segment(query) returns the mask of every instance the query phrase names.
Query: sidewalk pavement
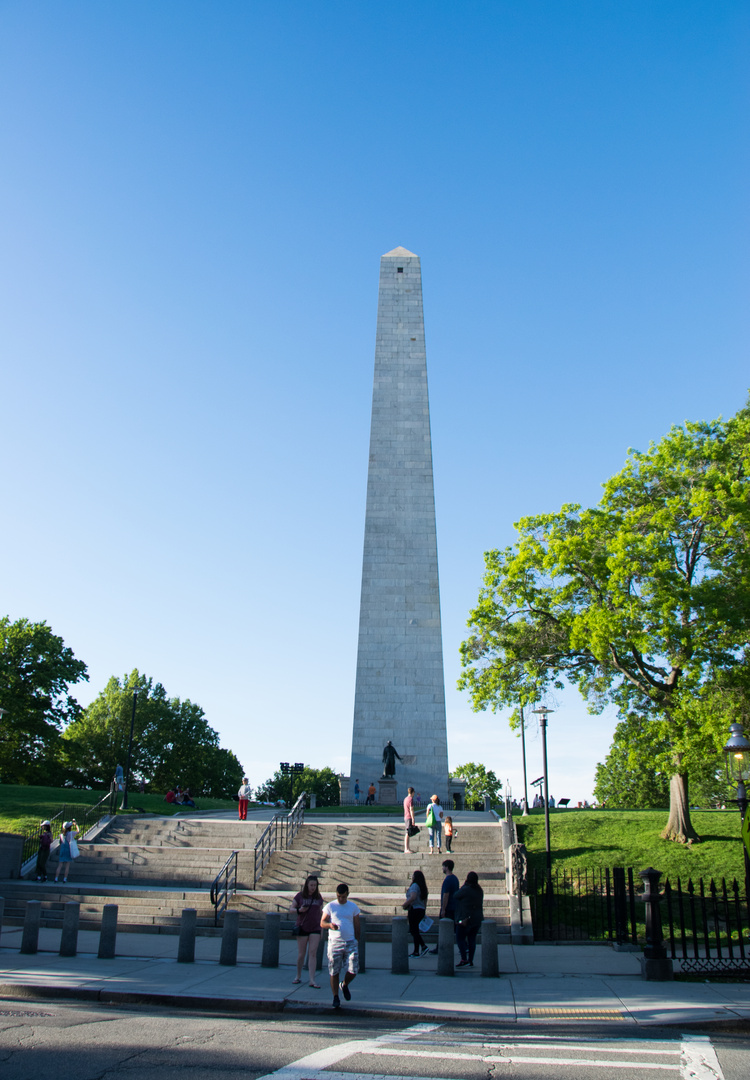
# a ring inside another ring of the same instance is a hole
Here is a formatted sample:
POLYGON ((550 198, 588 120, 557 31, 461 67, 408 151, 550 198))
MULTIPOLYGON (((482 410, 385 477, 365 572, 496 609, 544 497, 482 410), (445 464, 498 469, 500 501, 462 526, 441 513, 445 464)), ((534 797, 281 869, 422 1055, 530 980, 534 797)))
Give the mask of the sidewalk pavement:
MULTIPOLYGON (((390 974, 391 944, 367 942, 367 971, 353 983, 352 1000, 341 1009, 365 1016, 514 1023, 619 1021, 626 1025, 700 1025, 722 1022, 737 1026, 750 1024, 750 984, 707 982, 646 982, 641 979, 639 954, 617 952, 606 946, 570 945, 499 946, 500 979, 481 978, 481 947, 477 951, 474 968, 457 970, 454 979, 436 976, 436 956, 410 960, 410 975, 390 974)), ((195 963, 177 964, 177 935, 118 934, 116 959, 103 961, 97 957, 99 932, 80 931, 78 957, 59 957, 60 930, 41 928, 37 955, 20 955, 21 927, 3 927, 0 951, 0 998, 62 998, 115 1003, 147 1004, 229 1012, 284 1011, 331 1012, 331 997, 326 970, 317 974, 321 990, 309 988, 305 971, 302 985, 293 986, 297 940, 281 941, 279 968, 260 967, 262 940, 240 938, 237 966, 219 966, 220 938, 197 937, 195 963)))

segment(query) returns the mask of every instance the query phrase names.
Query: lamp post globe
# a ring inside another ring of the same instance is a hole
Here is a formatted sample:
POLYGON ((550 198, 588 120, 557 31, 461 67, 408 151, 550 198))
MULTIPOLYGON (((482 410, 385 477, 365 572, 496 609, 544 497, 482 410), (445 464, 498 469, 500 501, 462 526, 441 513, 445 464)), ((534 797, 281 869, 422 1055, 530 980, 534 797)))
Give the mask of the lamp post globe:
POLYGON ((736 787, 736 799, 741 816, 742 826, 741 838, 743 845, 745 875, 746 897, 750 895, 750 856, 748 849, 745 824, 748 804, 746 783, 750 778, 750 741, 745 735, 741 724, 730 724, 730 737, 724 748, 727 779, 736 787))

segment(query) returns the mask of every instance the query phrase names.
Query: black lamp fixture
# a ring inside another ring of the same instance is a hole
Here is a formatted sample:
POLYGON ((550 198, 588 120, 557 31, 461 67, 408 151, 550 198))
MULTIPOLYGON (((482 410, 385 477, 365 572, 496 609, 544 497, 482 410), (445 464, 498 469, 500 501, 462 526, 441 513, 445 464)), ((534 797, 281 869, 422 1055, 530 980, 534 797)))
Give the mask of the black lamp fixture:
POLYGON ((746 836, 746 818, 748 802, 747 796, 746 781, 750 780, 750 741, 745 735, 741 724, 730 724, 730 737, 724 749, 727 779, 736 787, 736 798, 742 821, 741 837, 743 845, 745 873, 746 896, 750 891, 750 856, 748 852, 748 840, 746 836))

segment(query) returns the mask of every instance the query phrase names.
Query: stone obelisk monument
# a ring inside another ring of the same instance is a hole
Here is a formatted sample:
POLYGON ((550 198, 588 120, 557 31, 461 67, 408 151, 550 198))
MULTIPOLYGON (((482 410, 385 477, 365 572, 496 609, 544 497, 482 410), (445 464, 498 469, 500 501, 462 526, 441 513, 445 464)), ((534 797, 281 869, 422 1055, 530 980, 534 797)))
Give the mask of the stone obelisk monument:
POLYGON ((395 784, 380 783, 381 795, 402 799, 411 785, 426 799, 436 792, 444 802, 448 795, 448 759, 432 457, 420 259, 399 246, 381 258, 356 682, 349 798, 353 798, 355 779, 364 793, 371 782, 384 776, 383 751, 389 739, 400 756, 395 768, 395 784))

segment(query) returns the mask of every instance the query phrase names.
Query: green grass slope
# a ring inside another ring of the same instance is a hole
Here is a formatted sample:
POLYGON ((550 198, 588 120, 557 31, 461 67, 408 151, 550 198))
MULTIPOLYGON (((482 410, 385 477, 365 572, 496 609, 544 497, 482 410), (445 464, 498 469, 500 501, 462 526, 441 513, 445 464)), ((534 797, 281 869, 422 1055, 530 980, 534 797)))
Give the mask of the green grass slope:
MULTIPOLYGON (((41 821, 54 815, 65 805, 66 816, 74 817, 95 804, 107 793, 103 790, 92 791, 64 788, 0 784, 0 831, 22 833, 39 825, 41 821)), ((129 792, 129 811, 173 815, 180 807, 165 803, 162 794, 129 792)), ((199 810, 236 810, 238 801, 199 797, 195 801, 199 810)), ((119 807, 121 795, 117 801, 119 807)))
MULTIPOLYGON (((667 811, 634 811, 592 810, 552 811, 550 817, 552 860, 553 870, 602 869, 618 866, 631 867, 637 872, 650 866, 660 870, 674 882, 679 874, 683 882, 688 878, 744 879, 743 851, 740 839, 740 815, 736 809, 723 811, 696 811, 690 815, 702 842, 688 846, 661 839, 660 834, 666 823, 667 811)), ((519 840, 527 846, 531 866, 539 871, 545 867, 545 825, 543 811, 534 811, 526 818, 516 818, 519 840)))

